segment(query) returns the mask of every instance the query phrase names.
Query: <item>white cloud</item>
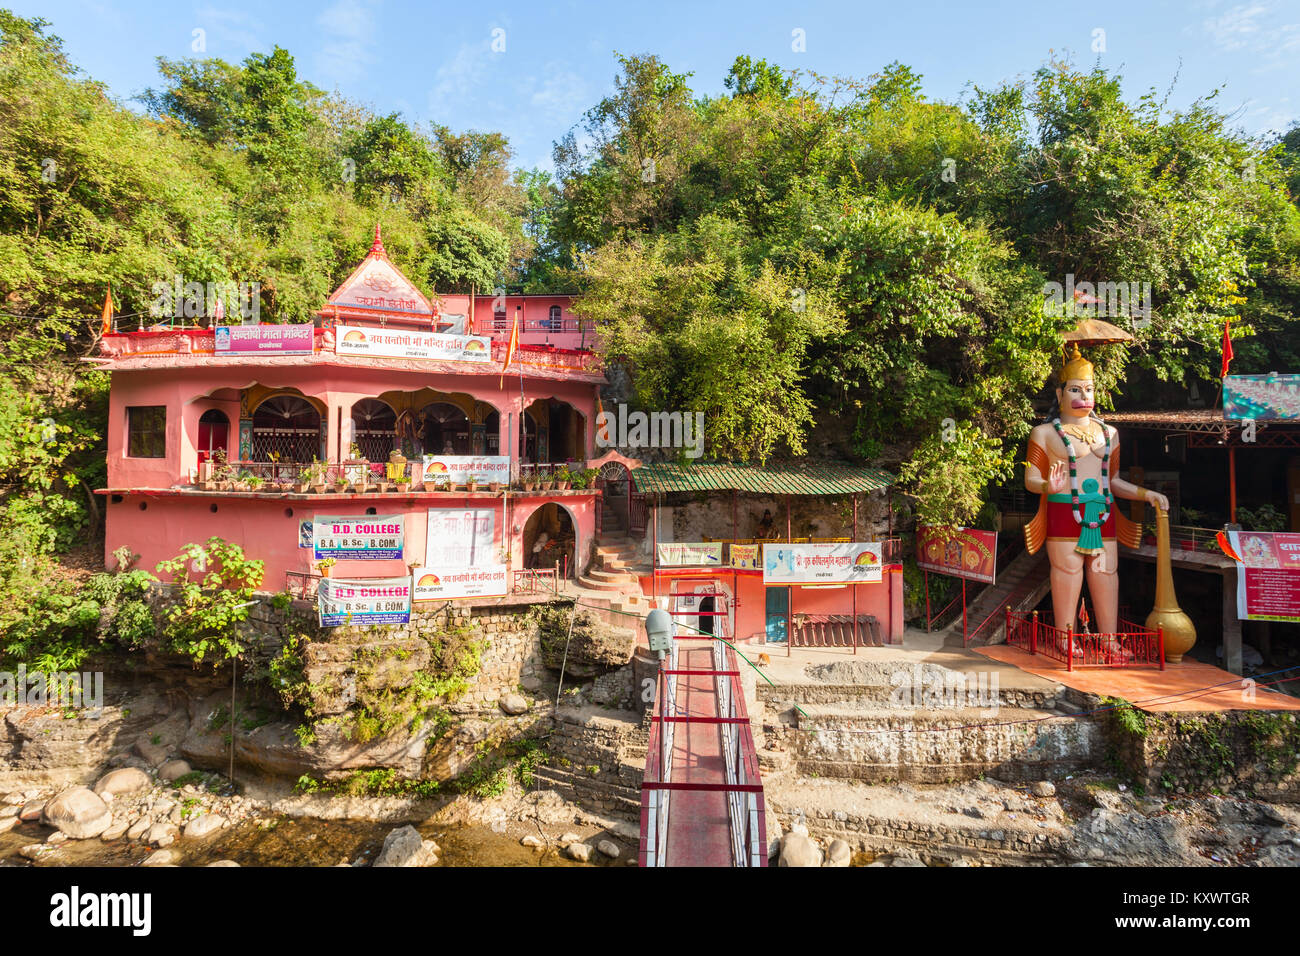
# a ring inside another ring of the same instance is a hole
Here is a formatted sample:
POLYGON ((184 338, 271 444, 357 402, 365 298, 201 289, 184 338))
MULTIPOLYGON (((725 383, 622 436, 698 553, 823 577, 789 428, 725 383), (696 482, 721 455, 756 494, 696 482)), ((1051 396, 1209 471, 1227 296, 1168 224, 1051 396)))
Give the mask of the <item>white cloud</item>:
POLYGON ((1226 52, 1247 54, 1255 59, 1255 72, 1272 69, 1289 63, 1289 58, 1300 53, 1300 20, 1286 21, 1286 8, 1275 3, 1258 1, 1235 5, 1217 16, 1208 17, 1202 21, 1202 28, 1216 46, 1226 52))
POLYGON ((376 4, 371 0, 338 0, 318 16, 316 23, 324 36, 324 41, 316 57, 317 71, 325 82, 340 86, 359 79, 367 65, 374 61, 373 50, 377 34, 374 13, 376 4))
MULTIPOLYGON (((265 49, 268 45, 264 39, 264 26, 258 19, 241 10, 225 9, 208 4, 202 4, 196 8, 194 26, 205 31, 206 51, 190 51, 185 55, 199 58, 218 57, 231 62, 237 62, 256 50, 265 49)), ((190 47, 190 37, 185 37, 186 47, 190 47)))

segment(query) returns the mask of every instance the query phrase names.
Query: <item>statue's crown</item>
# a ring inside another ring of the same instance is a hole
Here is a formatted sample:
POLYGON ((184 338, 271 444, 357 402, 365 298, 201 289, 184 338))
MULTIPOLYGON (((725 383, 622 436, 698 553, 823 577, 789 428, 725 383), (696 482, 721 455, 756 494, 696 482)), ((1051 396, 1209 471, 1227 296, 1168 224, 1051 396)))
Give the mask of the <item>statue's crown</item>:
POLYGON ((1071 347, 1065 362, 1058 373, 1060 385, 1071 380, 1093 380, 1093 365, 1081 356, 1077 343, 1071 347))

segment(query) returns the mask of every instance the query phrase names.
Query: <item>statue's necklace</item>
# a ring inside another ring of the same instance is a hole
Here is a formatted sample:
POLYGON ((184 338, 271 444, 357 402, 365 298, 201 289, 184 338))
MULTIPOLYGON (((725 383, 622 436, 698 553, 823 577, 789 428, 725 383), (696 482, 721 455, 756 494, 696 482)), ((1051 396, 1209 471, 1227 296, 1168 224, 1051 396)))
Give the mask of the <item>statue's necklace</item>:
POLYGON ((1105 437, 1105 450, 1102 457, 1101 472, 1101 485, 1106 504, 1105 508, 1096 521, 1084 522, 1080 507, 1077 468, 1077 457, 1058 416, 1052 423, 1066 450, 1069 461, 1069 473, 1073 515, 1077 524, 1092 529, 1101 528, 1108 520, 1113 500, 1109 484, 1109 469, 1108 465, 1111 448, 1111 444, 1109 431, 1103 427, 1103 433, 1105 437))

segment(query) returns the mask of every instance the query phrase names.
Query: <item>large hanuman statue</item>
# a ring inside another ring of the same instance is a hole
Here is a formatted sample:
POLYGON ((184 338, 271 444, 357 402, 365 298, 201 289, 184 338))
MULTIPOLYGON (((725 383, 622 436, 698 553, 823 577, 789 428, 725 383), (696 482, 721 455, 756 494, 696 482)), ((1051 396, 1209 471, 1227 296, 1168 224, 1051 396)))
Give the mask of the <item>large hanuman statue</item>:
POLYGON ((1045 541, 1051 569, 1051 590, 1056 628, 1075 627, 1085 573, 1098 632, 1114 634, 1118 629, 1118 542, 1135 549, 1140 544, 1142 528, 1115 509, 1114 497, 1145 501, 1167 512, 1167 497, 1120 479, 1118 432, 1094 415, 1093 366, 1082 357, 1076 344, 1058 375, 1057 402, 1048 422, 1034 427, 1029 438, 1025 488, 1041 496, 1037 515, 1025 528, 1027 549, 1034 554, 1045 541))

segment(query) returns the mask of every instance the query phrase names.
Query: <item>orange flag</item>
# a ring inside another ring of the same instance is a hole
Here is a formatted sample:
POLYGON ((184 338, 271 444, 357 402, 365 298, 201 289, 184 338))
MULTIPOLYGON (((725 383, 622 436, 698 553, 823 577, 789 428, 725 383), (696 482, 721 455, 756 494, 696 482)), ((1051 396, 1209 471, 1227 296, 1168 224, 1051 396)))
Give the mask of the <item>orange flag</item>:
POLYGON ((516 347, 518 343, 518 311, 516 313, 501 372, 499 383, 499 388, 503 387, 503 383, 504 375, 512 361, 516 347))
POLYGON ((112 333, 113 305, 111 297, 111 282, 105 296, 102 313, 101 332, 101 336, 112 333))

